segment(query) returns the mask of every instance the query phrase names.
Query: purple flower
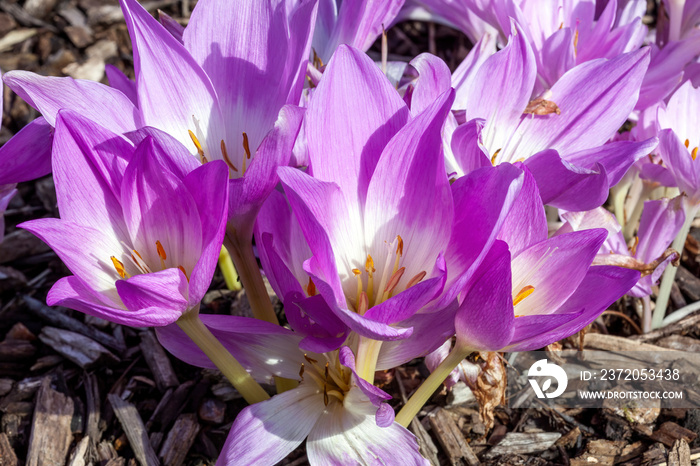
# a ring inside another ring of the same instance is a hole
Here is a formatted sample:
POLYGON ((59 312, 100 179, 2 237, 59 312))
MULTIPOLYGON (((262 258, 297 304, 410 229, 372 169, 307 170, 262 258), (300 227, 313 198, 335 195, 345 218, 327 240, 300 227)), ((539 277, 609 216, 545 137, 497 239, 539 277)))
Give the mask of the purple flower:
MULTIPOLYGON (((388 463, 399 451, 402 456, 402 464, 427 464, 419 453, 415 437, 406 429, 395 423, 393 410, 386 402, 391 396, 361 378, 356 373, 354 352, 346 345, 337 351, 321 353, 301 352, 298 347, 301 337, 293 332, 270 323, 244 317, 200 315, 201 319, 234 356, 256 379, 269 381, 272 375, 302 380, 298 387, 246 408, 236 418, 217 464, 274 464, 284 458, 305 440, 310 464, 370 464, 378 458, 388 463)), ((188 363, 204 367, 214 366, 177 326, 157 328, 159 340, 171 352, 188 363)))
POLYGON ((456 317, 457 347, 474 351, 526 351, 540 348, 577 332, 590 323, 612 303, 626 293, 637 281, 640 275, 638 271, 609 266, 590 266, 608 233, 601 229, 577 231, 547 238, 547 224, 534 180, 528 175, 521 191, 512 208, 496 242, 481 267, 473 286, 462 301, 456 317))
POLYGON ((600 59, 588 61, 569 70, 543 95, 532 101, 537 71, 533 52, 523 32, 516 28, 505 48, 486 59, 473 74, 468 89, 458 89, 464 96, 466 107, 462 119, 466 122, 453 131, 451 147, 456 163, 463 172, 489 164, 522 161, 536 178, 544 203, 571 210, 587 210, 601 205, 607 198, 609 187, 617 183, 634 161, 647 154, 657 145, 654 138, 640 142, 620 141, 606 144, 626 120, 637 99, 640 84, 648 63, 648 49, 620 55, 610 60, 600 59))
POLYGON ((70 111, 63 111, 57 114, 53 153, 53 169, 61 218, 33 220, 20 225, 35 234, 52 247, 74 275, 59 280, 48 293, 47 302, 51 305, 61 305, 122 324, 134 326, 162 326, 176 321, 183 313, 198 309, 200 301, 209 286, 221 247, 226 221, 227 207, 224 195, 227 190, 226 166, 221 162, 211 162, 201 166, 178 144, 174 144, 162 133, 147 137, 136 147, 128 140, 70 111))
POLYGON ((43 77, 19 70, 5 75, 5 83, 44 115, 49 124, 54 125, 57 111, 62 108, 70 109, 103 126, 124 134, 149 125, 162 130, 183 144, 201 161, 223 160, 229 166, 232 227, 251 237, 255 212, 277 182, 276 167, 287 163, 301 122, 302 111, 296 107, 301 94, 316 8, 314 1, 304 1, 288 7, 284 2, 230 2, 219 0, 205 0, 197 5, 180 42, 134 0, 123 0, 121 4, 133 44, 136 79, 135 86, 113 70, 109 71, 110 81, 118 87, 112 88, 97 83, 61 78, 43 77))
MULTIPOLYGON (((311 278, 315 288, 341 322, 359 335, 380 340, 402 339, 410 335, 411 329, 391 325, 404 321, 428 305, 436 311, 452 303, 481 258, 482 252, 494 238, 493 228, 501 222, 506 208, 518 188, 522 174, 515 167, 505 166, 491 174, 481 174, 481 187, 468 191, 466 182, 449 186, 442 159, 440 132, 454 94, 446 92, 414 118, 393 87, 369 58, 351 47, 341 46, 333 57, 309 105, 306 122, 306 133, 313 177, 292 168, 280 168, 280 177, 311 254, 302 266, 306 276, 294 276, 304 289, 311 278), (482 222, 479 231, 466 231, 477 222, 482 222)), ((286 241, 284 233, 271 231, 275 241, 286 241)))

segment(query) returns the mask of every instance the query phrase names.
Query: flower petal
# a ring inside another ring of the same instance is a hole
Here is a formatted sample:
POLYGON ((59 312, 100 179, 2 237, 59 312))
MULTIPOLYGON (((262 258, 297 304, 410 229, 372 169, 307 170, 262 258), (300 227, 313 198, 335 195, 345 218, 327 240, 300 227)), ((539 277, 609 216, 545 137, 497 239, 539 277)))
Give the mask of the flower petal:
POLYGON ((125 309, 121 307, 114 307, 103 302, 97 294, 76 276, 63 277, 53 285, 47 296, 47 304, 54 306, 61 306, 69 308, 119 324, 134 327, 158 327, 168 325, 175 321, 181 316, 181 312, 168 308, 155 310, 151 308, 135 309, 125 309))
MULTIPOLYGON (((212 333, 251 374, 256 380, 271 384, 273 375, 298 380, 300 367, 305 361, 298 347, 301 336, 283 327, 256 319, 236 316, 199 314, 199 317, 212 333)), ((207 368, 215 368, 215 366, 199 347, 176 325, 157 328, 157 335, 162 345, 177 358, 191 365, 207 368)))
POLYGON ((96 123, 121 133, 131 131, 141 126, 141 120, 137 109, 127 96, 118 90, 96 82, 84 80, 77 80, 67 77, 44 77, 29 72, 16 70, 9 72, 3 76, 3 82, 28 103, 39 111, 49 124, 54 126, 58 111, 65 108, 73 111, 96 123))
POLYGON ((498 240, 491 249, 487 258, 478 272, 482 275, 475 279, 474 283, 462 302, 455 318, 457 345, 465 349, 489 351, 497 351, 507 345, 513 334, 513 326, 514 320, 510 264, 511 260, 507 245, 498 240))
POLYGON ((449 181, 445 175, 444 160, 441 150, 442 143, 440 133, 454 96, 453 90, 444 93, 422 113, 398 132, 386 146, 369 183, 364 214, 364 237, 370 254, 374 257, 377 270, 384 270, 385 252, 385 243, 391 243, 398 235, 403 239, 404 253, 401 264, 406 268, 406 276, 411 277, 433 266, 437 253, 444 251, 448 244, 454 213, 449 181))
POLYGON ((247 407, 239 413, 230 431, 216 465, 223 466, 236 464, 245 465, 261 464, 272 465, 283 459, 299 445, 308 436, 324 411, 323 397, 313 384, 302 384, 298 387, 274 396, 270 399, 247 407))
POLYGON ((188 309, 187 290, 188 286, 187 279, 181 271, 175 268, 171 268, 153 273, 136 275, 126 280, 118 280, 115 285, 124 304, 130 311, 145 312, 149 311, 156 314, 164 311, 169 315, 180 313, 180 315, 188 309))
POLYGON ((431 105, 440 96, 450 89, 451 85, 451 74, 449 69, 443 60, 429 53, 424 53, 411 60, 410 64, 418 73, 418 77, 413 84, 410 100, 411 114, 414 117, 418 115, 431 105))
POLYGON ((0 173, 0 185, 10 184, 28 181, 44 176, 51 172, 51 149, 53 137, 51 127, 42 116, 31 122, 0 147, 0 163, 4 169, 0 173))
POLYGON ((220 142, 223 138, 222 118, 216 93, 209 78, 183 46, 135 0, 120 0, 134 50, 134 64, 140 109, 145 123, 169 133, 190 149, 191 153, 196 154, 196 148, 187 131, 191 131, 196 135, 203 146, 206 157, 211 160, 221 158, 220 142))
MULTIPOLYGON (((574 334, 578 332, 593 321, 610 305, 625 294, 637 281, 640 275, 638 271, 611 266, 592 266, 588 271, 576 290, 555 313, 567 316, 563 321, 560 326, 552 330, 546 330, 534 336, 531 332, 516 333, 510 345, 504 350, 510 352, 535 350, 574 334), (525 333, 529 334, 526 338, 525 333)), ((517 318, 516 324, 521 319, 517 318)))
POLYGON ((512 259, 513 300, 527 287, 532 287, 532 291, 515 308, 516 315, 550 314, 556 311, 559 307, 578 287, 585 276, 597 252, 607 237, 607 230, 601 229, 585 230, 555 236, 529 247, 512 259))
POLYGON ((124 73, 115 66, 110 64, 106 64, 105 69, 105 73, 109 82, 109 86, 122 92, 136 107, 138 104, 138 100, 136 84, 135 82, 126 77, 124 73))
POLYGON ((307 455, 311 464, 327 465, 334 464, 366 464, 389 463, 397 459, 401 465, 419 465, 424 466, 430 463, 420 455, 415 436, 396 422, 387 427, 379 427, 375 421, 375 408, 360 389, 353 387, 345 396, 344 404, 334 403, 328 406, 311 431, 307 443, 307 455))

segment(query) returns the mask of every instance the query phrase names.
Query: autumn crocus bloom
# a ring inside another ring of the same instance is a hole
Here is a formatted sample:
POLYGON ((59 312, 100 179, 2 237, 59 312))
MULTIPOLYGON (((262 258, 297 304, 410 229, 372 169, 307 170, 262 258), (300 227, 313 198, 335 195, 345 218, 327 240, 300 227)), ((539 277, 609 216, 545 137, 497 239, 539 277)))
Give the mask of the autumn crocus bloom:
POLYGON ((428 398, 457 365, 470 353, 476 351, 527 351, 540 348, 580 331, 633 286, 641 276, 638 271, 612 266, 590 266, 608 233, 602 229, 578 231, 547 238, 547 225, 543 207, 533 177, 527 174, 524 185, 487 257, 476 273, 471 286, 461 302, 455 318, 456 345, 452 351, 421 387, 397 416, 397 421, 404 425, 408 424, 428 398))
POLYGON ((42 219, 26 222, 20 226, 35 234, 52 247, 74 275, 59 280, 48 293, 47 302, 51 305, 61 305, 122 324, 139 327, 169 325, 189 311, 196 310, 210 283, 221 246, 226 221, 227 203, 221 195, 227 191, 226 164, 214 162, 200 166, 185 150, 165 152, 157 140, 148 136, 136 147, 128 140, 70 111, 63 111, 57 116, 53 152, 53 168, 60 219, 42 219))
MULTIPOLYGON (((423 111, 414 117, 384 75, 366 55, 350 47, 341 46, 331 60, 311 100, 305 122, 312 176, 291 168, 278 169, 284 188, 312 255, 302 266, 308 279, 299 284, 305 289, 321 295, 336 317, 346 326, 363 337, 358 349, 358 371, 364 379, 372 379, 379 346, 378 341, 402 339, 411 335, 412 329, 400 324, 427 307, 436 312, 452 304, 495 235, 491 234, 519 186, 522 173, 513 166, 505 166, 485 175, 478 196, 448 182, 442 161, 440 131, 453 97, 452 91, 445 92, 423 111), (470 233, 466 225, 481 222, 482 228, 470 233)), ((275 241, 284 241, 283 236, 272 231, 275 241)))
MULTIPOLYGON (((277 395, 268 400, 245 408, 236 418, 217 463, 221 465, 238 464, 274 464, 283 459, 306 439, 306 452, 311 465, 339 464, 344 465, 394 464, 400 454, 400 464, 415 465, 429 464, 418 452, 418 445, 413 434, 395 422, 393 410, 386 402, 391 396, 359 377, 356 370, 354 352, 345 345, 338 350, 322 353, 304 353, 297 348, 302 336, 283 328, 261 321, 242 317, 201 315, 202 320, 241 363, 259 380, 269 379, 271 375, 302 380, 296 388, 277 395)), ((211 367, 207 360, 176 326, 157 329, 160 342, 178 357, 194 365, 211 367)))
POLYGON ((460 98, 452 110, 463 110, 463 123, 451 133, 450 145, 454 159, 450 165, 455 166, 459 175, 484 166, 520 162, 528 167, 537 181, 544 203, 569 210, 588 210, 599 206, 606 200, 610 186, 615 185, 635 161, 651 152, 657 143, 655 137, 641 142, 622 141, 607 143, 625 121, 637 101, 640 84, 649 61, 648 49, 620 55, 610 60, 600 59, 588 61, 569 70, 543 95, 533 95, 537 72, 534 54, 522 31, 515 26, 507 46, 482 62, 474 61, 475 70, 460 72, 472 75, 456 90, 460 98))

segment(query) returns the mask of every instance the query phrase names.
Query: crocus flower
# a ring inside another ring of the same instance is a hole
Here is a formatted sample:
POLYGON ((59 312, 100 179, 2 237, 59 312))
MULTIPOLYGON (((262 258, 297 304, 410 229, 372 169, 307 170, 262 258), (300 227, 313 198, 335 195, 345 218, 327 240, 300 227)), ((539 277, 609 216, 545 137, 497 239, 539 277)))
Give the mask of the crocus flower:
POLYGON ((592 266, 593 260, 607 236, 607 230, 601 229, 575 231, 547 238, 546 221, 534 180, 526 175, 526 181, 489 256, 489 261, 482 264, 479 278, 465 297, 456 316, 457 347, 474 351, 526 351, 540 348, 579 331, 591 322, 610 305, 635 285, 640 276, 639 271, 611 266, 592 266))
POLYGON ((184 313, 197 310, 201 299, 209 286, 222 243, 227 214, 226 208, 227 172, 224 162, 211 162, 201 166, 177 143, 168 143, 168 135, 148 136, 136 147, 128 140, 70 111, 62 111, 57 115, 53 151, 53 168, 60 219, 47 218, 25 222, 20 226, 35 234, 52 247, 74 275, 60 279, 49 292, 47 302, 51 305, 61 305, 122 324, 140 327, 166 325, 174 322, 184 313))
POLYGON ((134 0, 122 0, 121 4, 133 45, 136 80, 135 88, 111 69, 110 80, 119 88, 112 88, 96 83, 65 78, 43 77, 23 71, 10 72, 5 77, 5 83, 44 115, 49 124, 54 125, 57 111, 62 108, 74 110, 97 123, 122 134, 147 126, 158 128, 184 144, 199 161, 222 160, 229 166, 232 227, 243 231, 250 239, 255 212, 277 182, 275 167, 287 164, 303 112, 296 107, 301 94, 316 8, 312 0, 291 4, 271 2, 230 2, 222 0, 206 0, 198 3, 180 42, 134 0))
MULTIPOLYGON (((323 353, 304 353, 297 348, 302 336, 283 328, 261 321, 242 317, 200 315, 202 320, 237 359, 257 378, 273 375, 302 379, 298 387, 246 408, 236 417, 217 464, 276 464, 306 440, 307 457, 312 465, 333 464, 360 464, 391 463, 400 453, 402 464, 423 465, 428 463, 419 453, 416 440, 411 432, 394 422, 394 411, 386 402, 391 396, 357 376, 353 351, 345 345, 338 351, 323 353)), ((207 358, 176 325, 157 329, 159 339, 166 348, 185 361, 203 367, 213 367, 207 358)))
POLYGON ((534 53, 537 63, 538 93, 551 86, 567 71, 577 65, 599 58, 610 58, 638 49, 642 44, 647 31, 641 20, 646 10, 646 3, 642 1, 627 2, 624 9, 618 7, 617 0, 607 1, 604 9, 597 14, 595 1, 587 0, 540 2, 533 2, 525 0, 503 0, 486 2, 481 0, 421 0, 415 2, 423 5, 423 11, 430 13, 431 19, 450 24, 468 35, 473 42, 480 40, 487 31, 495 31, 500 34, 504 43, 511 30, 511 20, 515 20, 523 31, 534 53))
POLYGON ((588 210, 602 204, 607 198, 609 187, 617 183, 634 161, 651 152, 657 141, 653 138, 641 142, 619 141, 607 143, 626 120, 638 97, 639 86, 648 62, 648 50, 642 50, 621 55, 610 60, 600 59, 589 61, 573 68, 563 75, 545 95, 533 100, 533 88, 536 77, 536 66, 532 50, 522 31, 516 28, 505 48, 486 59, 475 73, 466 92, 463 122, 452 134, 451 146, 456 163, 463 172, 486 165, 522 161, 530 170, 537 181, 544 203, 571 210, 588 210))
MULTIPOLYGON (((501 222, 514 193, 518 188, 523 173, 510 165, 483 176, 480 196, 466 190, 465 185, 450 186, 442 161, 440 131, 452 100, 453 92, 444 93, 415 118, 384 75, 366 55, 350 47, 341 46, 331 60, 309 105, 306 122, 312 176, 291 168, 278 169, 284 188, 312 255, 302 264, 306 277, 299 276, 297 286, 308 289, 309 280, 340 321, 358 334, 370 339, 391 340, 409 337, 411 329, 397 325, 427 306, 436 311, 452 304, 480 259, 484 248, 494 240, 493 228, 501 222), (483 227, 474 233, 467 230, 479 220, 483 227)), ((284 234, 273 233, 274 241, 285 241, 284 234)), ((357 360, 363 362, 362 350, 357 360)))

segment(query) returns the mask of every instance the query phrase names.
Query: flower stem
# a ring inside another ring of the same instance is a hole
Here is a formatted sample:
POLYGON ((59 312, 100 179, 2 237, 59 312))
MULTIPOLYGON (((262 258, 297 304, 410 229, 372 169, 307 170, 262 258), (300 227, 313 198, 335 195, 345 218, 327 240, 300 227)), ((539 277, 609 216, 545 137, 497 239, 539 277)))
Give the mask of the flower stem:
POLYGON ((381 348, 382 341, 375 340, 361 336, 359 340, 357 355, 356 369, 359 376, 363 379, 372 384, 374 383, 374 378, 379 352, 381 348))
POLYGON ((258 265, 253 250, 252 243, 250 238, 240 238, 236 233, 227 232, 224 242, 225 247, 227 248, 238 272, 252 310, 253 316, 258 319, 273 323, 279 326, 279 322, 273 308, 258 265))
MULTIPOLYGON (((652 329, 656 329, 661 327, 664 319, 669 299, 672 286, 676 275, 677 267, 669 264, 663 274, 657 298, 652 320, 652 329)), ((682 256, 683 249, 692 223, 698 210, 699 205, 688 206, 685 204, 685 220, 678 234, 672 243, 671 248, 677 251, 682 256)))
POLYGON ((623 235, 626 241, 628 241, 633 238, 636 229, 637 229, 639 220, 640 220, 644 205, 644 202, 648 199, 654 188, 644 181, 642 190, 633 210, 631 214, 624 224, 623 231, 623 235))
POLYGON ((196 312, 185 313, 176 323, 210 359, 250 405, 271 398, 264 390, 209 330, 203 323, 196 312))
POLYGON ((222 246, 218 262, 221 271, 224 277, 227 288, 233 291, 240 291, 242 288, 239 282, 239 277, 231 258, 231 257, 226 248, 222 246))
POLYGON ((423 406, 449 375, 455 367, 463 361, 473 350, 456 346, 441 363, 420 386, 396 416, 395 421, 401 425, 407 427, 423 406))

